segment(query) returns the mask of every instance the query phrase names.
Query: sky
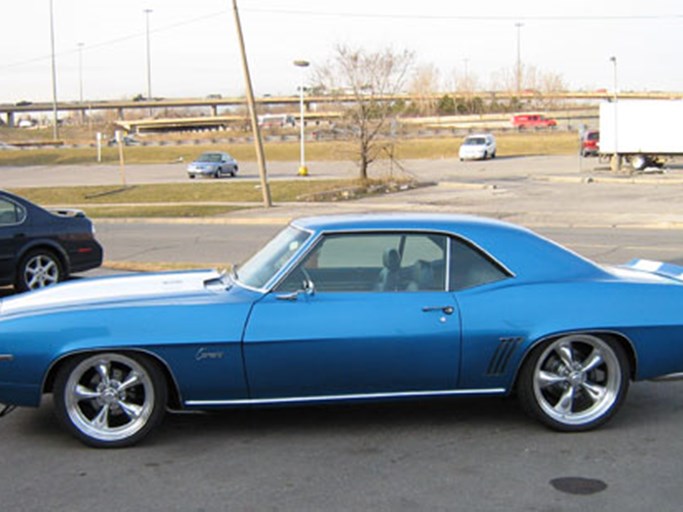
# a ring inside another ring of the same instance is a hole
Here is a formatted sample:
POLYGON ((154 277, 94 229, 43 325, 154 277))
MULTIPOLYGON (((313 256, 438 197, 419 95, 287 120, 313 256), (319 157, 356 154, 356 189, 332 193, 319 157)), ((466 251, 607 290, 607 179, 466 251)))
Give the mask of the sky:
MULTIPOLYGON (((522 64, 560 75, 571 90, 613 89, 614 66, 609 57, 616 56, 619 90, 683 91, 683 66, 679 66, 683 37, 683 6, 679 0, 578 0, 559 2, 544 0, 490 0, 483 2, 424 0, 412 3, 399 0, 238 0, 239 11, 256 95, 294 95, 301 80, 311 82, 316 66, 322 66, 331 59, 336 46, 343 45, 375 51, 389 47, 414 52, 416 64, 436 66, 444 88, 466 72, 484 88, 492 86, 493 77, 516 66, 518 30, 522 64), (292 65, 297 58, 311 61, 311 66, 303 70, 292 65)), ((53 0, 54 30, 58 100, 79 100, 82 77, 84 100, 125 99, 147 91, 146 9, 149 9, 152 96, 168 98, 243 95, 244 85, 231 0, 53 0)), ((0 3, 0 103, 52 100, 49 0, 5 0, 0 3)))

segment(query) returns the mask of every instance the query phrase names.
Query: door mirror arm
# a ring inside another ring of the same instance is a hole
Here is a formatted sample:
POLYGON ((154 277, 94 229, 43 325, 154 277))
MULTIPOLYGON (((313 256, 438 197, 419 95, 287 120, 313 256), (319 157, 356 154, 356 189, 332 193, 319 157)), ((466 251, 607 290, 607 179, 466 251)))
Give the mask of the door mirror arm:
POLYGON ((309 297, 315 296, 315 286, 313 282, 309 279, 305 279, 302 283, 302 288, 293 292, 275 295, 278 300, 294 301, 298 300, 299 296, 303 294, 309 297))

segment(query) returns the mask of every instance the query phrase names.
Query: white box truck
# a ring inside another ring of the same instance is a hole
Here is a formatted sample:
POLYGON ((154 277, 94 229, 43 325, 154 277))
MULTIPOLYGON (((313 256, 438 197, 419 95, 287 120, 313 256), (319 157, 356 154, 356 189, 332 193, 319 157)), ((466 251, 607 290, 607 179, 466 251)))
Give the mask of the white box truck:
POLYGON ((601 103, 599 112, 600 140, 599 155, 607 157, 616 154, 624 158, 637 171, 651 166, 662 167, 671 157, 683 155, 683 137, 681 133, 681 124, 683 120, 683 100, 618 100, 601 103))

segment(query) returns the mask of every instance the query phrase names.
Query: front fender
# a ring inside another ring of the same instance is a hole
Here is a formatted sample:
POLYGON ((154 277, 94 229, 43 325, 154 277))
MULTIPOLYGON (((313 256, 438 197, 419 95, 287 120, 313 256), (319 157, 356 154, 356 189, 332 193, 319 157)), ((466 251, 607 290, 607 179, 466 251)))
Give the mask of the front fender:
POLYGON ((13 359, 0 362, 0 402, 21 405, 38 405, 50 370, 67 358, 78 354, 105 351, 141 351, 149 353, 163 362, 178 385, 181 395, 188 399, 221 399, 247 396, 241 350, 242 333, 251 308, 251 301, 226 299, 229 294, 220 294, 173 301, 151 301, 118 307, 108 306, 69 309, 5 319, 0 324, 0 354, 11 354, 13 359))

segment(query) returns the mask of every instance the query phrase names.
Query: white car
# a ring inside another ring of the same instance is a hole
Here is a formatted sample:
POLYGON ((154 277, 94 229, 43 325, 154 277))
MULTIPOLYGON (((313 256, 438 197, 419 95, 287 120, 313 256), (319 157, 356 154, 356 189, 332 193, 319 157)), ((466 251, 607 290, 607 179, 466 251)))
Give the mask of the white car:
POLYGON ((474 134, 466 137, 462 143, 459 150, 459 158, 461 161, 466 160, 495 158, 496 154, 496 144, 495 137, 491 134, 474 134))

